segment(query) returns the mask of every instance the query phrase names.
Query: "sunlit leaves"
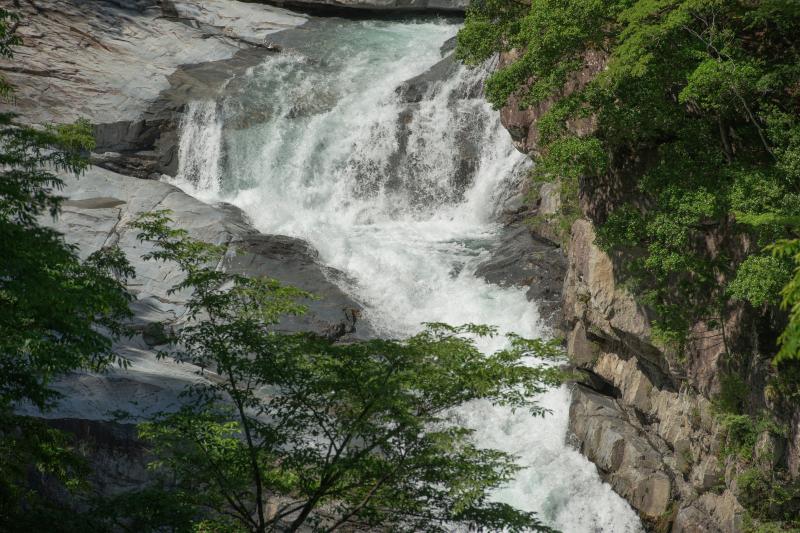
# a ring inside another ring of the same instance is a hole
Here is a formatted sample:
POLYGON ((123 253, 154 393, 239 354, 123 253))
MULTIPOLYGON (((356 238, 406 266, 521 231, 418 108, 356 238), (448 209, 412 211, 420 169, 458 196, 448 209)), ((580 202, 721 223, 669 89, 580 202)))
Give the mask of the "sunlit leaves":
POLYGON ((556 343, 510 336, 508 347, 486 357, 477 346, 481 338, 498 334, 492 326, 429 324, 418 334, 406 340, 379 339, 341 344, 310 334, 282 334, 273 328, 281 317, 304 310, 296 301, 309 295, 270 280, 252 279, 231 274, 220 268, 222 249, 191 240, 184 232, 170 228, 167 212, 147 214, 134 223, 143 237, 156 245, 149 258, 177 263, 185 277, 178 287, 191 289, 191 321, 178 333, 172 356, 197 365, 208 379, 186 389, 186 407, 141 426, 140 435, 154 447, 156 470, 177 481, 175 490, 193 491, 190 501, 197 507, 193 521, 206 529, 226 519, 246 531, 332 531, 341 527, 379 528, 397 531, 446 531, 454 525, 501 528, 511 531, 548 530, 531 514, 489 501, 489 491, 509 481, 518 468, 512 455, 475 447, 469 429, 461 427, 457 408, 470 401, 483 400, 542 413, 535 395, 560 382, 562 374, 555 364, 541 365, 539 361, 555 362, 562 352, 556 343))
MULTIPOLYGON (((599 2, 534 0, 518 25, 501 25, 502 37, 479 43, 479 32, 459 43, 466 55, 470 49, 505 51, 515 47, 514 61, 498 70, 487 82, 487 98, 496 106, 505 105, 512 94, 524 105, 560 98, 538 121, 537 172, 562 181, 562 191, 580 190, 598 224, 598 243, 622 259, 616 273, 637 290, 640 300, 655 312, 656 328, 666 338, 685 338, 691 324, 725 312, 727 300, 732 297, 755 304, 774 301, 775 284, 786 277, 775 260, 758 254, 765 245, 796 233, 800 201, 800 110, 797 100, 800 72, 796 35, 800 32, 800 9, 791 1, 748 2, 720 0, 610 0, 599 2), (753 244, 747 249, 759 257, 738 265, 729 246, 739 238, 753 244), (581 70, 589 53, 605 57, 605 68, 589 80, 581 70), (588 115, 593 117, 593 130, 580 127, 588 115), (595 190, 609 197, 593 198, 595 190)), ((492 12, 484 7, 480 20, 492 20, 492 12)), ((463 33, 471 32, 470 15, 463 33)), ((576 204, 562 199, 563 206, 576 204)))
POLYGON ((781 240, 774 244, 770 249, 776 257, 789 260, 793 266, 792 278, 781 291, 781 305, 789 314, 789 323, 779 339, 781 345, 780 350, 775 359, 776 363, 793 359, 800 359, 800 240, 781 240))

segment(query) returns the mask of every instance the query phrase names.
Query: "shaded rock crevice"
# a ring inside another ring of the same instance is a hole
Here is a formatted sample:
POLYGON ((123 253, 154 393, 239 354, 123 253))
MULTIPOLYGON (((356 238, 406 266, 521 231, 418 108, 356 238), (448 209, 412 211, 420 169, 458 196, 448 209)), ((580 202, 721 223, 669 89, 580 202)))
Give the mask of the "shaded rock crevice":
POLYGON ((566 266, 566 260, 560 247, 554 243, 535 236, 523 220, 507 224, 502 230, 495 248, 491 251, 490 256, 478 266, 475 273, 489 282, 502 286, 512 286, 525 287, 528 300, 535 301, 544 324, 553 329, 557 329, 562 322, 561 309, 561 287, 566 266))

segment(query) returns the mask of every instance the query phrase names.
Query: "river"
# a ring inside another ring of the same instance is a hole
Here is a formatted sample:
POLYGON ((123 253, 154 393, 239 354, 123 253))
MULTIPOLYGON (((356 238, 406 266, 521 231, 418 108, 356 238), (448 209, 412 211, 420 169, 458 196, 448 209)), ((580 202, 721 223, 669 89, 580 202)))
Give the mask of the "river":
MULTIPOLYGON (((539 316, 535 302, 528 302, 523 289, 498 287, 474 276, 475 267, 487 256, 498 235, 497 213, 512 187, 527 171, 528 160, 514 149, 509 136, 499 123, 499 115, 481 99, 478 89, 485 72, 454 66, 410 102, 395 90, 405 81, 425 72, 443 58, 439 47, 459 29, 456 21, 352 21, 327 18, 283 37, 284 53, 274 55, 229 84, 230 90, 220 100, 191 102, 182 125, 178 185, 204 201, 227 201, 242 208, 261 232, 302 237, 318 249, 321 261, 347 274, 342 287, 366 307, 366 318, 381 335, 400 337, 415 333, 423 322, 484 323, 531 338, 550 335, 539 316)), ((495 498, 538 513, 544 522, 567 533, 642 531, 639 520, 628 504, 601 481, 594 466, 566 443, 569 391, 563 388, 546 393, 538 401, 552 412, 543 419, 478 402, 467 406, 460 413, 480 444, 517 454, 525 467, 513 483, 496 493, 495 498)), ((499 338, 484 344, 487 351, 498 348, 503 341, 499 338)))

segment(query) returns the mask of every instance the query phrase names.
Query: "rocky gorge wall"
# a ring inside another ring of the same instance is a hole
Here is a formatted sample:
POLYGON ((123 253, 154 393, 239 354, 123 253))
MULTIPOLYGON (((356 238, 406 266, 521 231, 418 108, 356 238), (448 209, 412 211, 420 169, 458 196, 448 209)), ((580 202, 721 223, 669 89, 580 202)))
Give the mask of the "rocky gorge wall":
MULTIPOLYGON (((88 1, 52 0, 23 3, 22 44, 14 62, 2 62, 0 69, 18 89, 15 110, 29 122, 68 122, 82 115, 96 124, 98 146, 91 159, 97 167, 72 187, 59 228, 76 237, 86 253, 110 240, 122 243, 131 255, 141 253, 126 225, 138 211, 169 206, 196 237, 243 246, 247 252, 231 267, 256 275, 267 273, 327 297, 298 327, 310 327, 336 337, 370 332, 367 324, 356 322, 360 308, 327 279, 333 274, 317 263, 314 250, 296 239, 258 234, 234 207, 203 205, 166 184, 135 179, 174 173, 177 167, 177 132, 182 111, 188 100, 217 93, 230 79, 267 55, 280 52, 269 36, 307 24, 309 17, 272 7, 241 2, 146 0, 88 1)), ((737 497, 738 465, 720 459, 724 433, 710 402, 719 391, 724 349, 706 324, 696 324, 698 342, 692 347, 687 368, 674 365, 672 356, 652 341, 649 313, 616 280, 614 260, 594 245, 595 215, 608 197, 597 189, 578 191, 582 217, 573 223, 567 237, 557 223, 561 201, 557 182, 538 186, 536 205, 530 206, 519 197, 509 199, 503 216, 507 226, 500 247, 478 272, 492 283, 529 286, 529 297, 538 301, 549 324, 564 331, 570 360, 586 377, 574 390, 569 420, 573 443, 596 465, 602 476, 639 512, 650 528, 678 532, 742 532, 745 512, 737 497), (544 221, 529 232, 525 220, 533 215, 544 221)), ((143 480, 141 450, 131 443, 131 430, 105 424, 108 410, 131 407, 109 403, 110 399, 128 398, 163 409, 192 377, 189 371, 177 373, 152 355, 159 339, 149 325, 165 319, 180 323, 181 302, 167 297, 169 272, 138 265, 140 306, 137 312, 139 335, 122 349, 136 360, 141 372, 124 377, 80 375, 61 383, 62 391, 82 401, 66 405, 53 424, 74 432, 83 440, 92 431, 104 452, 96 455, 98 463, 117 465, 120 479, 105 480, 110 490, 143 480)), ((279 5, 391 12, 457 12, 465 9, 462 0, 274 1, 279 5)), ((522 112, 513 100, 500 113, 519 150, 536 156, 538 145, 537 121, 552 102, 522 112)), ((756 447, 766 462, 786 463, 796 476, 800 467, 800 415, 796 413, 787 439, 764 431, 756 447)), ((565 93, 586 82, 605 65, 603 56, 587 56, 584 70, 563 89, 565 93)), ((753 329, 743 310, 733 309, 726 326, 746 338, 753 329)), ((761 369, 753 368, 753 394, 764 396, 761 369)), ((403 97, 413 102, 424 79, 403 88, 403 97)), ((591 119, 572 125, 576 132, 591 131, 591 119)), ((619 184, 607 183, 603 190, 613 192, 619 184)), ((442 61, 441 70, 450 69, 452 61, 442 61)))
MULTIPOLYGON (((537 185, 532 197, 538 198, 532 234, 559 243, 565 248, 566 268, 561 295, 562 328, 565 333, 570 364, 584 377, 574 385, 569 424, 571 442, 596 465, 602 477, 639 512, 647 529, 654 531, 691 532, 739 532, 748 530, 749 521, 739 481, 744 466, 722 450, 728 437, 712 402, 721 392, 721 377, 729 370, 725 342, 756 345, 761 342, 757 319, 741 306, 733 305, 722 325, 698 323, 693 326, 684 360, 652 339, 651 314, 619 281, 616 262, 625 258, 611 257, 594 244, 596 223, 626 191, 624 184, 609 179, 607 183, 580 183, 576 193, 579 217, 565 229, 559 181, 537 185)), ((753 460, 767 473, 780 466, 797 479, 800 460, 800 412, 771 404, 765 384, 769 361, 757 358, 745 370, 749 399, 786 421, 787 436, 766 428, 757 435, 753 460)), ((540 153, 537 122, 558 98, 552 98, 532 108, 522 109, 513 95, 500 114, 518 149, 535 159, 540 153)), ((606 66, 606 59, 601 53, 586 54, 583 68, 562 88, 561 97, 584 85, 606 66)), ((567 125, 577 136, 592 132, 595 123, 589 118, 567 125)), ((734 254, 747 244, 725 242, 725 236, 709 236, 710 246, 727 247, 734 254)), ((501 55, 501 65, 515 60, 515 51, 501 55)))

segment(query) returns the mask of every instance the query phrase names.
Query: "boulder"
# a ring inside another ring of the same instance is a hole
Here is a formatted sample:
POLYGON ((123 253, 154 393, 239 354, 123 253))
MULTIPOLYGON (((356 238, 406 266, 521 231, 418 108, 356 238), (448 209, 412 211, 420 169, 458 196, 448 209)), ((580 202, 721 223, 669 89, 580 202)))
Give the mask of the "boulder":
POLYGON ((440 52, 443 57, 454 51, 457 45, 457 37, 454 36, 445 41, 440 48, 440 52))
POLYGON ((421 74, 404 82, 398 87, 395 90, 402 102, 409 103, 417 103, 427 96, 430 96, 432 91, 439 84, 453 76, 460 67, 451 54, 450 54, 421 74))
POLYGON ((602 477, 609 482, 616 491, 628 500, 635 509, 647 520, 654 521, 667 512, 673 496, 673 481, 662 461, 662 451, 649 441, 646 434, 629 421, 627 415, 614 399, 597 393, 577 384, 573 392, 569 424, 570 432, 579 444, 580 450, 590 460, 597 465, 602 477))
POLYGON ((411 192, 415 193, 414 203, 426 205, 433 201, 440 202, 444 196, 456 201, 461 198, 472 182, 474 174, 480 163, 482 135, 486 125, 485 113, 475 111, 474 105, 482 105, 478 100, 482 94, 483 75, 459 77, 456 83, 451 83, 459 69, 466 68, 456 63, 452 53, 424 72, 400 84, 394 91, 403 105, 397 119, 397 148, 389 160, 390 169, 387 173, 390 177, 386 184, 388 188, 398 188, 416 181, 430 172, 430 168, 421 163, 420 152, 434 148, 426 146, 423 138, 412 135, 419 120, 424 125, 433 113, 430 107, 444 105, 459 116, 460 126, 453 131, 451 160, 447 162, 452 168, 448 184, 443 187, 425 188, 412 188, 411 192))

